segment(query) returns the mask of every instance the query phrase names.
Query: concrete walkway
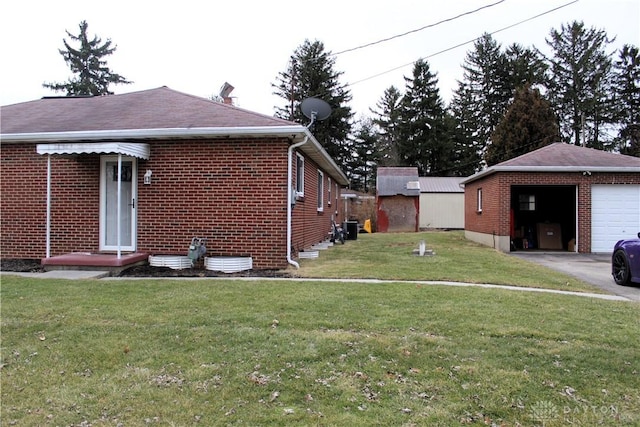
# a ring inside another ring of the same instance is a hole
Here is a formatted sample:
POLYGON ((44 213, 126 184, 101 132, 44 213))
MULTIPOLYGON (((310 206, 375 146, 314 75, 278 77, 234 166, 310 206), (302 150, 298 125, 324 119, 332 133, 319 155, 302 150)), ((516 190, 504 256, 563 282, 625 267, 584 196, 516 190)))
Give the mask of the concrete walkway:
POLYGON ((10 272, 4 271, 0 272, 0 277, 6 275, 17 275, 22 277, 26 277, 48 279, 68 279, 72 280, 79 279, 99 279, 107 277, 110 275, 110 271, 80 270, 53 270, 51 271, 35 273, 19 272, 10 272))
POLYGON ((328 282, 380 284, 385 283, 402 283, 427 286, 431 285, 465 287, 478 287, 490 289, 499 289, 519 291, 545 293, 567 295, 615 301, 629 301, 633 300, 624 296, 558 290, 527 287, 487 284, 480 284, 444 281, 417 281, 395 280, 361 279, 333 279, 311 278, 280 278, 258 277, 240 277, 236 276, 224 277, 194 277, 188 278, 166 277, 160 278, 138 277, 109 277, 109 273, 104 271, 68 270, 57 270, 41 273, 0 272, 0 276, 9 274, 25 277, 48 279, 80 279, 131 280, 233 280, 246 281, 263 280, 272 281, 293 280, 303 282, 328 282))

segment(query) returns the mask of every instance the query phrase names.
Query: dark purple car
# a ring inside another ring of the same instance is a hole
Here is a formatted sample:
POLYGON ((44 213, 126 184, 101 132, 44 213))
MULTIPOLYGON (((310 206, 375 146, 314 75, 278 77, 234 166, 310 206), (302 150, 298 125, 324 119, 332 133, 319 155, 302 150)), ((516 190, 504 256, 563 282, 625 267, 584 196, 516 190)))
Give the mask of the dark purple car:
POLYGON ((615 244, 612 257, 612 274, 615 282, 619 285, 627 285, 631 283, 640 283, 640 233, 638 233, 638 238, 621 240, 615 244))

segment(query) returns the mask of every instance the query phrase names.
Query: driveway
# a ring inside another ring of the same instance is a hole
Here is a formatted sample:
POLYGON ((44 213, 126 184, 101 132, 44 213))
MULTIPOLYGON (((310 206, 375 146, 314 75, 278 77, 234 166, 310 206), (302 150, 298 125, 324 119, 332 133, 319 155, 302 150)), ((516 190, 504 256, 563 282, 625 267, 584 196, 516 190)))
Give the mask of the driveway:
POLYGON ((586 282, 592 284, 605 291, 612 294, 625 297, 634 301, 640 301, 640 285, 622 286, 615 284, 611 274, 611 256, 607 254, 581 254, 566 252, 521 252, 511 252, 511 255, 524 259, 573 276, 586 282))

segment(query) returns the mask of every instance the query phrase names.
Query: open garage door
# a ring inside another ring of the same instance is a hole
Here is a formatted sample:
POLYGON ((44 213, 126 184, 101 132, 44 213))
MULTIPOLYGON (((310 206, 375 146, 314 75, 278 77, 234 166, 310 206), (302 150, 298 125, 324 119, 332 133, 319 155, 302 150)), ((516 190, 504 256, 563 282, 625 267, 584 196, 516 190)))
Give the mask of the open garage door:
POLYGON ((591 237, 591 251, 610 253, 618 240, 636 237, 640 229, 640 185, 591 185, 591 220, 592 224, 591 237))

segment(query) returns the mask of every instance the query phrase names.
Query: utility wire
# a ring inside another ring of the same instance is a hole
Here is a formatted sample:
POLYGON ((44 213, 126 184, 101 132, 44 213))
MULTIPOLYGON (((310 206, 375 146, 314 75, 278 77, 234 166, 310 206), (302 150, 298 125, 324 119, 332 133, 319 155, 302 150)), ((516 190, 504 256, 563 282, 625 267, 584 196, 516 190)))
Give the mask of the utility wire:
POLYGON ((428 28, 434 27, 441 24, 455 20, 464 16, 472 14, 484 9, 492 7, 504 2, 506 0, 501 0, 494 3, 487 5, 481 7, 471 11, 465 12, 456 16, 439 21, 435 23, 431 24, 412 30, 376 41, 344 50, 333 54, 335 56, 345 53, 350 52, 368 47, 385 42, 398 38, 406 36, 410 34, 418 32, 428 28))
MULTIPOLYGON (((535 19, 553 12, 578 2, 580 0, 574 0, 570 2, 546 11, 534 16, 510 25, 491 32, 489 35, 493 35, 535 19)), ((412 61, 412 62, 387 70, 365 78, 356 81, 346 86, 352 86, 375 78, 406 67, 415 63, 417 61, 412 61)), ((419 60, 427 59, 458 48, 476 41, 480 39, 483 36, 480 36, 434 53, 418 59, 419 60)))

